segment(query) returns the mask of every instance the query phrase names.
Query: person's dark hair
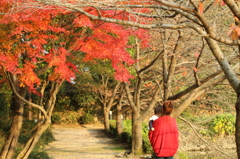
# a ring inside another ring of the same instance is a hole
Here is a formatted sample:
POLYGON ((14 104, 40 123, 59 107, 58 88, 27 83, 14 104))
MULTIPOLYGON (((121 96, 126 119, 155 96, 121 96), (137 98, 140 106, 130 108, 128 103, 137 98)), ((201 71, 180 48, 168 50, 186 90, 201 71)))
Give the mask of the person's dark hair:
POLYGON ((172 102, 170 101, 165 101, 163 104, 163 113, 166 115, 170 115, 173 109, 173 107, 174 107, 172 102))
POLYGON ((163 105, 162 107, 159 103, 154 109, 154 114, 161 114, 163 109, 163 105))

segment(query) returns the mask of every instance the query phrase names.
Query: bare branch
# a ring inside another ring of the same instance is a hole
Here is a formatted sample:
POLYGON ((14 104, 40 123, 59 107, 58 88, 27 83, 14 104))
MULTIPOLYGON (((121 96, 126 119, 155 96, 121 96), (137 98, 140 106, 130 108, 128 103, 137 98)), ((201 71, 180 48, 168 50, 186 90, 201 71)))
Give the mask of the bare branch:
POLYGON ((43 107, 40 106, 29 101, 25 99, 21 96, 20 96, 16 90, 16 89, 11 79, 8 75, 9 74, 5 73, 7 77, 8 78, 13 91, 16 96, 23 102, 31 106, 40 110, 43 114, 45 118, 47 118, 47 114, 45 110, 44 111, 43 107))
POLYGON ((214 149, 220 152, 229 157, 232 157, 230 156, 221 150, 215 147, 214 147, 207 142, 207 141, 203 139, 197 131, 194 125, 193 125, 188 121, 180 116, 178 118, 180 119, 189 125, 190 125, 194 132, 203 142, 209 146, 213 147, 214 149))

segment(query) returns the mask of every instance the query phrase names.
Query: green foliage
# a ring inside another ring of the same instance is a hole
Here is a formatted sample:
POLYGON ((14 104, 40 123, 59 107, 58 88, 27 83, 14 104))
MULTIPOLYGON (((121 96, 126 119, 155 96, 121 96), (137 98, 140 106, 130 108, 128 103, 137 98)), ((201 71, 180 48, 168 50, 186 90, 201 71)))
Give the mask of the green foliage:
POLYGON ((61 122, 66 123, 76 123, 79 121, 77 121, 79 117, 78 118, 79 114, 76 112, 72 112, 72 114, 69 110, 69 113, 61 113, 64 114, 61 118, 61 122))
MULTIPOLYGON (((54 139, 54 138, 51 132, 50 128, 48 128, 41 136, 38 142, 29 156, 28 159, 42 159, 42 158, 46 159, 50 159, 50 158, 46 152, 44 152, 44 145, 45 145, 53 141, 54 139)), ((36 123, 32 121, 25 121, 23 124, 23 126, 20 137, 19 138, 19 143, 22 143, 23 146, 27 141, 31 135, 34 127, 36 126, 36 123)), ((18 150, 19 152, 19 149, 18 150)))
MULTIPOLYGON (((2 104, 7 105, 9 102, 10 104, 11 96, 12 92, 8 83, 9 82, 3 82, 2 84, 1 82, 0 93, 0 106, 2 106, 2 104)), ((4 78, 1 74, 0 76, 0 80, 4 79, 5 77, 4 78)))
MULTIPOLYGON (((123 123, 123 129, 124 127, 122 135, 122 140, 128 144, 131 145, 132 137, 132 121, 130 120, 124 120, 123 123)), ((114 119, 114 127, 116 130, 116 126, 115 122, 116 122, 114 119)), ((116 131, 117 133, 117 130, 116 131)))
POLYGON ((180 159, 189 159, 188 155, 185 153, 179 152, 178 154, 180 159))
POLYGON ((180 115, 184 118, 191 118, 193 116, 189 109, 187 109, 180 115))
POLYGON ((1 149, 4 143, 5 139, 7 136, 8 132, 10 129, 11 122, 8 120, 2 120, 1 118, 0 123, 0 149, 1 149))
MULTIPOLYGON (((131 145, 132 139, 132 121, 130 120, 124 120, 123 125, 124 123, 124 129, 122 135, 122 140, 129 145, 131 145)), ((143 139, 142 138, 143 142, 143 150, 144 152, 150 154, 148 153, 153 153, 151 145, 149 141, 148 134, 148 127, 146 123, 143 123, 143 127, 142 131, 143 137, 142 135, 143 139)), ((116 122, 115 120, 111 120, 110 122, 110 126, 111 132, 116 134, 117 130, 116 132, 116 126, 115 122, 116 122)))
POLYGON ((58 124, 65 123, 78 123, 78 120, 80 116, 80 113, 76 111, 67 111, 67 110, 63 112, 54 112, 52 115, 52 123, 58 124))
POLYGON ((148 126, 146 123, 143 123, 143 128, 142 132, 143 138, 143 150, 144 152, 149 154, 154 152, 153 151, 151 144, 149 140, 148 133, 149 133, 148 126))
POLYGON ((59 113, 57 112, 56 112, 52 114, 51 119, 52 123, 57 124, 61 124, 61 117, 59 113))
POLYGON ((232 114, 228 113, 224 113, 224 114, 217 115, 210 123, 210 130, 211 128, 213 132, 219 135, 230 135, 234 134, 235 130, 235 118, 232 114))
MULTIPOLYGON (((226 113, 215 115, 206 115, 202 114, 201 116, 195 116, 193 112, 192 114, 188 108, 187 110, 183 112, 181 116, 188 121, 192 123, 193 123, 193 125, 197 124, 199 128, 201 127, 198 132, 204 136, 208 136, 208 135, 212 136, 216 135, 221 136, 227 135, 231 135, 235 133, 235 117, 234 115, 230 113, 226 113)), ((182 121, 178 119, 177 118, 178 123, 181 123, 182 121)), ((186 128, 185 127, 181 127, 182 130, 186 128)))
POLYGON ((132 126, 130 120, 126 120, 125 122, 124 120, 124 128, 122 136, 122 140, 129 144, 130 145, 131 145, 132 137, 132 129, 131 131, 132 126))
MULTIPOLYGON (((19 137, 19 143, 25 144, 31 135, 34 128, 35 126, 36 128, 36 123, 33 121, 24 121, 23 124, 20 136, 19 137)), ((48 143, 54 140, 53 136, 49 128, 42 134, 37 146, 35 147, 38 147, 48 143)))
POLYGON ((8 118, 9 116, 9 111, 6 100, 6 95, 2 93, 0 93, 0 111, 1 109, 0 114, 0 118, 1 120, 5 118, 8 118))
POLYGON ((34 150, 33 150, 29 156, 28 159, 51 159, 47 153, 45 152, 43 152, 39 151, 41 152, 34 150))
MULTIPOLYGON (((50 130, 50 128, 48 128, 41 136, 36 146, 35 146, 28 159, 50 159, 50 158, 46 152, 44 152, 44 145, 45 145, 53 141, 54 139, 52 134, 50 130)), ((19 143, 16 149, 16 153, 15 157, 22 149, 25 144, 28 140, 32 133, 33 129, 36 125, 36 123, 32 121, 24 121, 20 136, 19 137, 18 143, 19 143)), ((1 134, 0 143, 0 148, 3 146, 4 142, 3 142, 7 135, 9 131, 11 122, 9 121, 11 120, 0 120, 0 136, 1 134)))
MULTIPOLYGON (((123 127, 124 127, 122 135, 122 140, 123 142, 129 144, 127 145, 131 145, 132 137, 132 133, 131 126, 132 128, 131 120, 124 120, 123 123, 123 127)), ((110 130, 113 136, 117 137, 116 121, 117 120, 111 120, 109 121, 110 123, 110 130)))
POLYGON ((5 137, 6 137, 9 130, 10 130, 11 122, 10 120, 0 120, 0 136, 5 137))
POLYGON ((85 113, 84 115, 80 117, 79 122, 79 123, 84 124, 90 124, 94 123, 94 116, 88 113, 85 113))
POLYGON ((110 134, 115 137, 119 137, 117 135, 116 122, 115 120, 109 120, 110 130, 110 134))
POLYGON ((79 106, 82 107, 87 107, 89 106, 96 101, 96 97, 95 99, 94 96, 90 93, 92 92, 85 92, 81 93, 80 95, 80 93, 75 96, 76 101, 77 101, 79 106))
POLYGON ((71 100, 69 96, 58 96, 57 101, 56 99, 55 110, 58 111, 73 110, 75 109, 71 106, 71 100))

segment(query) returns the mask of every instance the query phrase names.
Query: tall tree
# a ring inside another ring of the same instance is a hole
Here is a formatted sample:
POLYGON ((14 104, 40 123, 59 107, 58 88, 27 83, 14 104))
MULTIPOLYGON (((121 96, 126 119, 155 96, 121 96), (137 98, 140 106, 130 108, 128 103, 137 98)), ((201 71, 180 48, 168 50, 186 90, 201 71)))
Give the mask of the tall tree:
MULTIPOLYGON (((222 69, 232 87, 235 91, 237 96, 236 109, 237 114, 236 125, 236 135, 238 154, 240 157, 240 145, 239 125, 240 121, 239 114, 239 80, 237 76, 237 72, 234 69, 238 63, 236 59, 232 61, 231 66, 228 61, 229 55, 229 49, 226 50, 222 45, 227 46, 235 47, 236 49, 232 49, 232 56, 239 57, 239 51, 235 51, 237 50, 240 43, 238 39, 238 32, 239 28, 238 23, 240 14, 239 13, 239 5, 236 1, 230 0, 225 0, 225 6, 214 5, 224 1, 203 1, 205 2, 197 1, 181 1, 171 2, 163 0, 155 0, 146 2, 137 0, 127 1, 96 1, 86 2, 81 0, 68 2, 64 1, 38 0, 38 2, 50 5, 56 5, 82 14, 96 20, 101 20, 107 22, 115 23, 150 29, 151 28, 176 29, 185 29, 184 31, 193 35, 199 36, 204 38, 212 52, 213 55, 222 69), (230 24, 236 20, 235 27, 232 27, 229 33, 230 39, 224 38, 226 33, 229 29, 230 24), (119 15, 117 16, 107 16, 103 13, 107 10, 116 11, 114 15, 119 15), (90 12, 84 7, 91 7, 92 5, 97 12, 90 12), (146 21, 146 17, 155 19, 155 21, 146 21), (178 16, 182 16, 181 20, 176 20, 178 16), (224 7, 225 11, 221 11, 222 7, 224 7), (219 14, 211 14, 214 12, 219 14), (231 16, 235 14, 235 18, 231 16), (223 24, 227 21, 227 25, 223 24), (129 19, 126 19, 126 14, 129 19), (74 3, 74 5, 70 4, 74 3)), ((201 88, 196 89, 194 90, 195 94, 190 94, 188 97, 193 99, 196 98, 196 93, 199 94, 203 93, 203 89, 209 89, 209 85, 202 83, 201 88)), ((174 114, 177 116, 182 112, 192 100, 186 100, 181 105, 187 104, 174 114)), ((39 9, 40 4, 35 2, 39 9)), ((185 92, 177 96, 187 94, 185 92)), ((210 81, 207 78, 203 81, 210 81)), ((177 99, 173 97, 170 99, 177 99)), ((32 3, 32 9, 34 4, 32 3)), ((192 90, 192 87, 188 88, 192 90)), ((199 82, 195 87, 198 86, 199 82)), ((25 8, 26 4, 24 4, 25 8)))
MULTIPOLYGON (((212 54, 218 62, 219 65, 223 71, 236 94, 237 98, 236 105, 236 141, 238 157, 240 158, 240 110, 240 94, 239 89, 240 81, 238 77, 239 72, 234 69, 238 64, 239 56, 239 33, 240 5, 238 1, 230 0, 218 1, 220 0, 202 1, 176 1, 156 0, 148 1, 148 2, 136 0, 132 0, 130 1, 108 1, 101 2, 97 1, 91 2, 77 1, 74 6, 69 6, 70 2, 59 2, 58 6, 66 7, 70 9, 81 13, 93 19, 137 27, 146 28, 181 29, 185 29, 188 31, 194 31, 193 35, 203 37, 211 51, 212 54), (83 6, 93 6, 99 10, 103 9, 116 10, 123 10, 126 15, 128 11, 134 14, 129 20, 111 18, 103 16, 99 13, 97 16, 84 11, 83 6), (229 51, 224 49, 229 46, 233 48, 231 54, 232 56, 237 57, 230 64, 228 60, 229 56, 229 51), (154 18, 156 21, 146 23, 140 20, 143 17, 154 18), (150 9, 153 12, 147 12, 143 13, 137 11, 146 8, 150 9), (174 18, 180 16, 184 17, 179 21, 174 20, 174 18), (225 36, 229 30, 229 37, 225 36), (161 20, 166 18, 166 21, 161 20), (231 27, 231 23, 234 25, 231 27)), ((40 2, 54 5, 53 1, 47 0, 37 0, 40 2)), ((184 109, 184 107, 180 112, 174 115, 179 115, 184 109)))
MULTIPOLYGON (((53 108, 55 104, 56 96, 63 81, 73 82, 75 78, 76 66, 67 60, 72 57, 72 52, 80 51, 84 53, 84 60, 91 61, 94 59, 107 59, 112 62, 112 66, 116 72, 115 76, 118 80, 127 81, 131 76, 121 63, 125 62, 130 65, 134 62, 128 52, 125 50, 128 37, 132 34, 138 34, 138 30, 126 29, 122 26, 110 23, 104 23, 92 20, 80 13, 69 12, 52 6, 47 6, 43 9, 34 9, 34 2, 32 8, 25 8, 31 1, 27 4, 22 1, 11 1, 5 0, 0 2, 1 9, 4 13, 0 18, 1 27, 3 31, 0 40, 1 41, 0 64, 5 73, 13 91, 13 104, 12 106, 14 114, 10 132, 1 151, 1 158, 5 159, 9 159, 13 157, 23 121, 24 102, 40 110, 42 115, 34 132, 23 150, 18 156, 18 159, 27 158, 39 138, 43 132, 49 125, 53 108), (39 105, 26 101, 25 96, 27 91, 42 96, 48 81, 51 85, 51 92, 47 102, 43 105, 39 105), (13 9, 16 4, 19 8, 16 10, 13 9)), ((85 10, 93 14, 97 14, 99 12, 91 7, 85 10)), ((107 11, 103 14, 106 16, 112 16, 116 14, 107 11)))

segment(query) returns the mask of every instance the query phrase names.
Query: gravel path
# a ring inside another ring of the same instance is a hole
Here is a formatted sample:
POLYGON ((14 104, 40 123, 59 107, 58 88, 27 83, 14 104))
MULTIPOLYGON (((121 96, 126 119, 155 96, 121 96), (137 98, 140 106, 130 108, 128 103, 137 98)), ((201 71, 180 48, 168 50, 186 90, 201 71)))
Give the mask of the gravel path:
MULTIPOLYGON (((86 126, 82 126, 78 125, 73 127, 65 126, 53 126, 52 132, 56 141, 52 142, 45 147, 46 151, 52 159, 106 159, 123 158, 127 158, 122 155, 127 150, 121 149, 122 145, 117 144, 115 140, 108 137, 104 134, 104 128, 101 126, 95 126, 97 125, 92 126, 90 125, 86 126)), ((138 157, 131 157, 136 159, 138 157)))
MULTIPOLYGON (((104 127, 101 125, 83 125, 85 126, 78 125, 71 125, 54 125, 52 130, 54 137, 56 141, 49 143, 45 148, 46 151, 52 159, 117 159, 115 158, 124 159, 146 159, 151 157, 149 155, 143 156, 125 156, 124 153, 129 150, 124 149, 122 145, 118 144, 117 141, 105 135, 104 131, 104 127)), ((206 158, 206 156, 213 156, 207 158, 225 159, 227 155, 224 155, 218 151, 210 151, 206 149, 206 144, 196 138, 195 134, 191 134, 191 136, 187 136, 181 135, 181 143, 179 149, 181 151, 186 151, 190 148, 189 155, 189 159, 199 159, 206 158)), ((233 137, 229 136, 230 137, 219 138, 218 142, 210 143, 212 145, 219 148, 227 154, 235 158, 236 154, 236 151, 233 137)), ((178 159, 180 158, 177 155, 173 158, 178 159)), ((213 149, 210 146, 209 149, 213 149)), ((232 158, 228 157, 226 158, 232 158)))

